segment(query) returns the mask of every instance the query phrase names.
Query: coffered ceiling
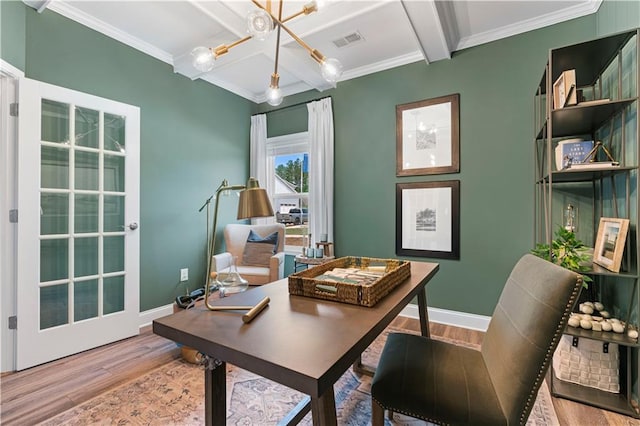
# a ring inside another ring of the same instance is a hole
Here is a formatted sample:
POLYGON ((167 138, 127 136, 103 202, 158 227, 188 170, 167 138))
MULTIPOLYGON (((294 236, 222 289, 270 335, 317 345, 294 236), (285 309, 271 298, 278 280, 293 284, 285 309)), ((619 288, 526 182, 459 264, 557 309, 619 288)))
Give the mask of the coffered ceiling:
MULTIPOLYGON (((344 66, 344 73, 338 82, 417 61, 432 62, 450 59, 452 52, 557 23, 596 12, 602 0, 544 1, 505 0, 499 1, 469 0, 393 0, 377 1, 355 0, 329 0, 321 11, 291 20, 287 25, 310 46, 327 56, 337 58, 344 66)), ((27 4, 39 10, 49 9, 105 34, 173 66, 175 72, 192 79, 202 79, 257 103, 262 102, 274 67, 276 37, 273 33, 264 41, 250 40, 232 49, 218 60, 211 71, 202 74, 191 65, 190 51, 197 46, 215 47, 221 44, 228 44, 246 35, 246 14, 257 7, 249 0, 118 1, 23 0, 27 4)), ((322 91, 333 87, 322 78, 318 65, 290 36, 283 32, 279 60, 280 88, 285 96, 313 89, 322 91)), ((309 1, 284 0, 284 17, 296 12, 309 1)))

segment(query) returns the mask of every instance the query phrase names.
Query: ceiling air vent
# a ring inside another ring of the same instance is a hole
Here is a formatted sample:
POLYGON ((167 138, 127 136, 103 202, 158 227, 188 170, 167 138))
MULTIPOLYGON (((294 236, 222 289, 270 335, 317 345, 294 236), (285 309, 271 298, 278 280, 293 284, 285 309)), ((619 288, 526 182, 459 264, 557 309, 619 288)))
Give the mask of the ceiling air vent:
POLYGON ((364 39, 358 31, 357 31, 332 41, 337 48, 341 48, 357 43, 364 41, 364 39))

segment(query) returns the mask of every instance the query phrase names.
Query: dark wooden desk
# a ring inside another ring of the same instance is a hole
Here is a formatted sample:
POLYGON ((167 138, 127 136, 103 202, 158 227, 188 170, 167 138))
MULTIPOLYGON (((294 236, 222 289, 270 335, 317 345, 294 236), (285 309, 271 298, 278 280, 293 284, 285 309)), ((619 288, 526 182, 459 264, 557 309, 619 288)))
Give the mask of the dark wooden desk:
POLYGON ((299 405, 298 412, 287 417, 284 422, 288 424, 297 423, 311 408, 314 425, 332 426, 337 424, 333 385, 350 366, 359 360, 361 354, 414 297, 418 297, 422 335, 429 335, 425 285, 438 270, 439 264, 411 262, 411 276, 371 308, 299 296, 289 296, 287 278, 233 296, 215 301, 215 305, 253 305, 267 295, 271 300, 270 305, 250 323, 244 324, 240 317, 245 312, 223 311, 208 311, 204 305, 152 321, 154 333, 196 349, 211 358, 209 368, 205 368, 205 416, 207 425, 224 425, 226 420, 226 385, 225 378, 227 362, 309 395, 306 404, 299 405))

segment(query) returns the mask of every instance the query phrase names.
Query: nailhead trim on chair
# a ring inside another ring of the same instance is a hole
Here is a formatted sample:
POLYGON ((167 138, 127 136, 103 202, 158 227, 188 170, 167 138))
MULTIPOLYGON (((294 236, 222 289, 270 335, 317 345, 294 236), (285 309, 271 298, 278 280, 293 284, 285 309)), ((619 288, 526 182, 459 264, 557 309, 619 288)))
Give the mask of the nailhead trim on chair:
MULTIPOLYGON (((551 344, 547 349, 544 361, 539 371, 532 389, 528 397, 520 417, 520 425, 525 425, 529 417, 525 418, 525 413, 529 411, 537 397, 537 392, 533 393, 533 389, 539 389, 539 385, 545 377, 543 373, 547 368, 549 363, 553 355, 553 351, 551 349, 556 343, 563 333, 565 328, 562 324, 566 324, 566 320, 570 314, 583 283, 582 276, 578 274, 574 289, 562 317, 562 321, 556 330, 552 339, 551 344)), ((400 410, 386 406, 376 399, 372 398, 379 405, 386 410, 389 410, 415 418, 421 419, 436 424, 447 425, 449 424, 416 414, 400 410)))
POLYGON ((439 420, 435 420, 421 415, 405 411, 396 409, 397 408, 391 408, 386 406, 381 403, 376 399, 372 397, 373 400, 384 409, 387 410, 392 410, 393 412, 402 414, 415 418, 421 419, 434 424, 443 425, 451 425, 448 423, 443 423, 443 422, 439 420))
POLYGON ((525 418, 525 413, 530 411, 530 410, 537 397, 537 392, 533 393, 533 389, 538 388, 544 377, 543 371, 547 369, 549 363, 553 356, 553 352, 551 349, 556 343, 563 333, 566 324, 566 320, 570 314, 574 305, 574 303, 582 286, 583 282, 581 275, 577 275, 576 283, 573 291, 562 317, 562 321, 557 328, 550 345, 547 349, 544 361, 539 371, 535 381, 534 386, 528 397, 520 417, 520 425, 525 425, 529 417, 525 418))

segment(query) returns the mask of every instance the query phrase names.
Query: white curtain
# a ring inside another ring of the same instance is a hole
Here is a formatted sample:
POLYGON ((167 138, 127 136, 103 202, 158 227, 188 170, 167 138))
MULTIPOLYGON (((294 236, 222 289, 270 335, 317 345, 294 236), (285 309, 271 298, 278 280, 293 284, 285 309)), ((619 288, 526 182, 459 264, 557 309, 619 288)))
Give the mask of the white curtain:
POLYGON ((334 183, 334 132, 332 106, 331 98, 326 98, 321 100, 308 103, 308 128, 310 148, 309 169, 310 181, 309 188, 309 227, 313 242, 320 241, 320 234, 327 234, 329 241, 334 241, 333 229, 334 183))
MULTIPOLYGON (((250 144, 250 176, 258 179, 260 186, 266 189, 269 195, 273 195, 273 186, 275 184, 268 179, 267 166, 267 149, 266 145, 267 139, 267 121, 266 114, 251 115, 250 144)), ((276 219, 266 218, 252 219, 252 223, 257 224, 264 224, 273 222, 276 219)))

